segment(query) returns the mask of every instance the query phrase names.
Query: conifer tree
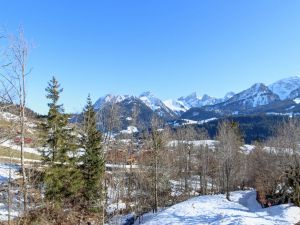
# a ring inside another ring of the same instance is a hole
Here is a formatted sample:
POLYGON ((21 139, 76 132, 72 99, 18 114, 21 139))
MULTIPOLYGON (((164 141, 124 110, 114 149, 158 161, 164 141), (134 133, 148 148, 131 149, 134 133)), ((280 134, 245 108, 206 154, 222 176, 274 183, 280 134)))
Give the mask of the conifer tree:
POLYGON ((83 131, 81 135, 81 144, 84 151, 82 158, 82 172, 84 180, 84 195, 87 205, 89 209, 96 208, 100 208, 103 194, 103 184, 105 164, 104 160, 102 144, 101 143, 102 137, 101 133, 97 130, 96 117, 96 113, 94 110, 91 99, 89 94, 87 100, 87 104, 84 109, 83 114, 84 118, 83 125, 83 131))
POLYGON ((57 80, 53 77, 48 83, 48 87, 45 89, 47 93, 46 97, 50 100, 50 104, 48 102, 49 110, 47 118, 47 122, 44 126, 45 131, 46 129, 47 137, 46 144, 49 150, 44 152, 44 160, 53 163, 59 160, 62 156, 61 152, 59 151, 62 147, 66 138, 66 127, 68 122, 67 117, 63 114, 64 112, 63 106, 58 104, 58 99, 59 101, 60 94, 63 90, 57 80))
POLYGON ((44 163, 48 164, 45 173, 45 186, 46 196, 49 200, 61 203, 74 200, 82 188, 83 182, 81 173, 77 165, 78 159, 74 157, 78 147, 76 143, 76 139, 73 134, 73 130, 68 125, 68 119, 64 112, 63 106, 58 104, 60 94, 63 90, 57 80, 53 77, 48 84, 46 90, 47 94, 46 97, 50 99, 49 108, 46 124, 43 126, 47 136, 46 143, 46 149, 43 153, 44 163))

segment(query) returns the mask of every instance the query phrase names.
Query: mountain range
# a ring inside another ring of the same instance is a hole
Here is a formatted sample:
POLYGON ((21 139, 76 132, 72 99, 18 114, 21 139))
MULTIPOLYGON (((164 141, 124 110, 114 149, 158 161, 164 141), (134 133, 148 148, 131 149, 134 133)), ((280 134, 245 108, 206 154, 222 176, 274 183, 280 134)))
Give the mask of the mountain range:
POLYGON ((262 83, 257 83, 245 90, 238 93, 229 92, 222 98, 218 98, 207 95, 199 96, 195 92, 185 97, 181 97, 164 101, 157 97, 149 91, 145 92, 138 96, 122 95, 113 95, 109 94, 100 98, 95 102, 94 107, 99 112, 111 105, 116 104, 122 114, 119 115, 121 119, 121 128, 126 130, 126 126, 133 124, 129 118, 133 118, 132 114, 136 113, 135 123, 137 127, 144 128, 150 125, 152 116, 154 116, 166 122, 181 120, 200 122, 212 118, 221 118, 227 116, 238 115, 267 114, 292 115, 300 115, 300 77, 294 76, 279 80, 267 86, 262 83))

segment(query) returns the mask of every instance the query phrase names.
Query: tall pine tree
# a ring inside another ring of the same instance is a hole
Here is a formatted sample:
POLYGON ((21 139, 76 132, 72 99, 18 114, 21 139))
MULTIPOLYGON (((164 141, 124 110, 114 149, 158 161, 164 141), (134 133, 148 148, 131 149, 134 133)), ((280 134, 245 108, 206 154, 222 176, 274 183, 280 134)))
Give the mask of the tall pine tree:
POLYGON ((84 154, 82 156, 82 172, 84 180, 84 195, 86 202, 87 206, 90 210, 93 209, 99 209, 103 200, 103 192, 104 194, 103 185, 104 174, 105 168, 105 164, 102 145, 101 143, 102 137, 101 133, 97 130, 96 117, 96 113, 94 110, 91 99, 89 94, 87 100, 87 104, 84 109, 83 114, 84 118, 83 123, 83 131, 81 135, 81 145, 84 150, 84 154))
POLYGON ((48 83, 48 87, 45 89, 47 93, 46 97, 51 101, 48 104, 49 110, 46 124, 44 124, 44 130, 46 131, 47 137, 46 142, 46 146, 48 147, 47 151, 44 151, 43 158, 44 156, 44 161, 53 163, 62 160, 62 154, 61 150, 65 144, 67 133, 67 128, 68 121, 66 116, 64 113, 63 105, 59 105, 58 102, 60 95, 63 90, 57 80, 53 77, 48 83))
POLYGON ((47 165, 45 173, 45 193, 48 200, 59 203, 69 203, 75 200, 80 193, 80 191, 83 185, 82 175, 78 166, 78 160, 75 156, 78 149, 74 135, 73 129, 68 126, 68 117, 64 113, 63 106, 58 104, 60 94, 63 90, 57 80, 53 77, 48 84, 46 90, 47 94, 46 96, 50 101, 49 105, 49 110, 46 123, 43 127, 46 134, 46 149, 43 153, 44 163, 47 165))

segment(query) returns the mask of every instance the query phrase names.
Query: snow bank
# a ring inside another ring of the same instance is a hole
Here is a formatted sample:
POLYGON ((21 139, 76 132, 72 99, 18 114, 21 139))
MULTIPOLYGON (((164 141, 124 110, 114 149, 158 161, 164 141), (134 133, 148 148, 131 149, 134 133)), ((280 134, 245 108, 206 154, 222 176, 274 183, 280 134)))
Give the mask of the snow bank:
POLYGON ((184 143, 191 144, 191 145, 199 147, 200 146, 204 146, 202 147, 208 146, 210 148, 214 149, 214 147, 218 142, 219 141, 211 140, 199 140, 189 141, 185 141, 171 140, 173 141, 169 141, 167 144, 168 147, 174 147, 178 146, 178 143, 184 143))
POLYGON ((119 132, 123 134, 128 134, 137 133, 138 131, 137 127, 133 126, 129 126, 128 125, 127 130, 123 130, 119 132))
MULTIPOLYGON (((1 142, 0 146, 11 148, 11 149, 20 151, 20 145, 17 145, 13 143, 10 141, 6 141, 2 143, 1 142)), ((24 147, 24 151, 28 153, 38 154, 39 155, 40 153, 36 148, 24 147)))
POLYGON ((288 225, 297 223, 300 219, 300 208, 292 206, 287 204, 278 206, 271 207, 266 209, 262 209, 255 199, 256 194, 255 191, 240 191, 238 192, 232 192, 231 197, 232 201, 227 201, 224 195, 205 196, 197 197, 173 206, 165 210, 144 220, 142 224, 148 225, 175 224, 200 224, 223 225, 232 224, 255 225, 288 225))
POLYGON ((18 170, 21 168, 17 165, 13 165, 0 163, 0 184, 7 181, 9 178, 9 171, 11 171, 11 179, 15 179, 19 177, 18 172, 18 170))
MULTIPOLYGON (((8 181, 9 177, 9 173, 11 173, 11 179, 16 179, 21 177, 19 173, 20 166, 13 164, 8 164, 0 163, 0 184, 3 189, 0 193, 0 221, 4 221, 8 219, 8 211, 7 204, 8 198, 7 196, 6 185, 5 185, 8 181)), ((12 199, 11 218, 15 218, 15 217, 19 216, 20 212, 18 194, 18 190, 17 190, 12 187, 11 193, 12 199)))

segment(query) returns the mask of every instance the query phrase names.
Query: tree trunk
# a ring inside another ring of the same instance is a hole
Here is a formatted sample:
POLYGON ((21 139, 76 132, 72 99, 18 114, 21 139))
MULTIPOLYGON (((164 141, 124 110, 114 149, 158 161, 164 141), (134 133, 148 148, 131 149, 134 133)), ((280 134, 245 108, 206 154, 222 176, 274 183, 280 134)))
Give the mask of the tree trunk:
POLYGON ((25 67, 23 63, 22 68, 22 84, 20 84, 20 123, 21 135, 20 139, 21 159, 21 165, 22 175, 23 195, 24 199, 23 202, 24 212, 26 212, 27 208, 27 184, 25 167, 24 162, 24 155, 25 135, 25 103, 26 98, 25 94, 25 67))
POLYGON ((156 150, 155 155, 155 197, 154 201, 155 199, 154 211, 156 214, 158 207, 158 158, 157 151, 158 151, 156 148, 155 152, 156 150))

